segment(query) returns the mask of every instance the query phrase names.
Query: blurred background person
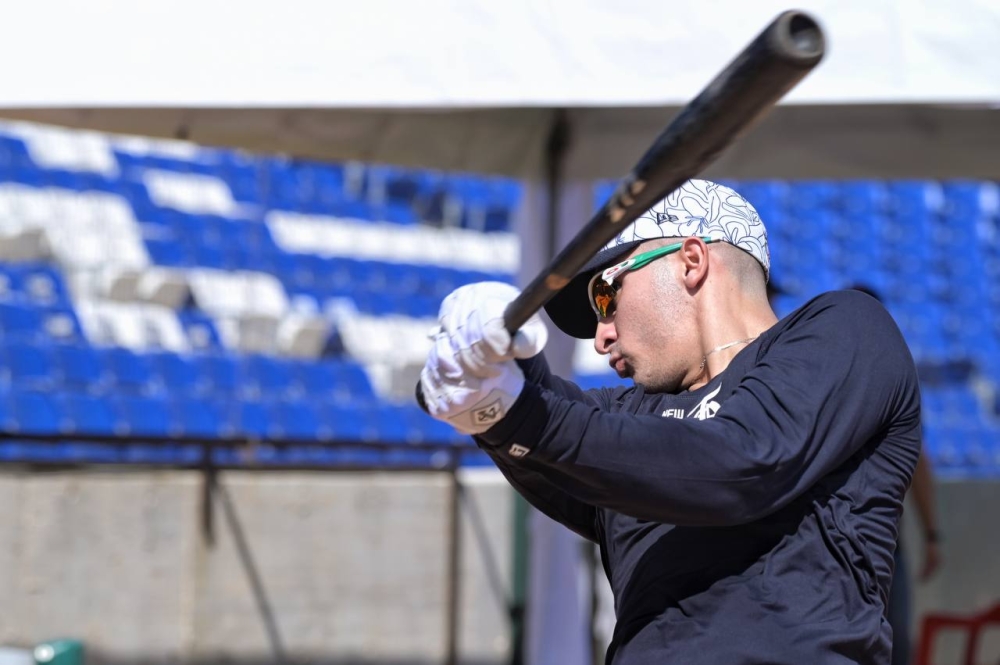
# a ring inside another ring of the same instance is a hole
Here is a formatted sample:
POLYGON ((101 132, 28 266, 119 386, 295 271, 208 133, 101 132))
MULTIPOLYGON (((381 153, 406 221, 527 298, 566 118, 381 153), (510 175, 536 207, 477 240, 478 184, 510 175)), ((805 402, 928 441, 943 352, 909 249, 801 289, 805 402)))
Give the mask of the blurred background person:
MULTIPOLYGON (((923 548, 922 561, 917 579, 923 582, 929 581, 941 565, 940 538, 936 507, 933 469, 925 446, 921 451, 909 491, 921 528, 923 548)), ((913 619, 911 586, 913 578, 904 545, 901 519, 894 559, 894 574, 889 596, 888 619, 893 629, 893 642, 892 665, 911 665, 913 644, 912 629, 913 619)), ((882 298, 872 287, 862 284, 853 284, 849 288, 865 293, 882 302, 882 298)))

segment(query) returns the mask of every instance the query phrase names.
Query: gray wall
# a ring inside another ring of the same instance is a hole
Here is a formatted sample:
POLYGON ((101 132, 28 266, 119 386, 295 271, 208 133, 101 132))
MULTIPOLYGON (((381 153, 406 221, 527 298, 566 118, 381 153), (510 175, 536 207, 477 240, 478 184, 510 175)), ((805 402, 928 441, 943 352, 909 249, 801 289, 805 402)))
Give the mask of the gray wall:
MULTIPOLYGON (((200 531, 200 477, 195 473, 127 471, 120 473, 0 473, 0 645, 27 647, 61 635, 84 639, 91 651, 87 663, 113 662, 280 661, 282 655, 295 662, 443 663, 447 648, 446 591, 450 493, 448 477, 440 474, 223 473, 221 479, 227 494, 214 501, 216 543, 209 548, 200 531), (241 536, 250 557, 241 556, 241 536)), ((462 662, 502 662, 508 647, 507 621, 465 509, 461 523, 463 548, 459 648, 462 662)), ((481 514, 505 592, 509 585, 510 492, 497 474, 470 474, 463 482, 481 514)))
MULTIPOLYGON (((206 545, 200 528, 200 476, 196 473, 139 471, 22 473, 0 470, 0 645, 26 647, 59 636, 81 637, 90 648, 88 663, 159 662, 279 662, 281 655, 297 663, 444 663, 446 651, 446 572, 450 488, 446 475, 363 473, 223 473, 221 479, 240 530, 235 532, 222 497, 214 500, 215 545, 206 545), (250 566, 240 552, 240 533, 250 554, 250 566)), ((503 663, 507 655, 509 634, 500 594, 509 593, 511 493, 497 473, 486 470, 463 473, 462 483, 470 500, 461 513, 461 589, 459 651, 461 663, 503 663), (481 524, 489 554, 481 550, 476 522, 481 524)), ((915 621, 927 610, 969 612, 1000 601, 1000 482, 940 481, 937 500, 943 534, 943 569, 930 583, 914 585, 915 621)), ((922 553, 912 508, 907 511, 904 531, 912 570, 918 570, 922 553)), ((939 644, 938 655, 954 662, 959 639, 949 635, 939 644)), ((989 654, 1000 654, 1000 635, 994 634, 984 647, 989 654)))

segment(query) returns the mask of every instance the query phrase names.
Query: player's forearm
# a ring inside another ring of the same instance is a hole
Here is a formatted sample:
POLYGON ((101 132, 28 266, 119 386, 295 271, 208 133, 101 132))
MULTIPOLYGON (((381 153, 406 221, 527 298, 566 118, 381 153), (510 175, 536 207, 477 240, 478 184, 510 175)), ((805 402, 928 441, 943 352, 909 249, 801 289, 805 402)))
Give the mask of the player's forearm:
POLYGON ((925 452, 922 452, 915 469, 911 489, 920 522, 924 530, 925 537, 931 541, 935 541, 939 538, 936 516, 934 495, 933 476, 929 461, 925 452))
MULTIPOLYGON (((768 418, 752 415, 761 398, 746 391, 729 399, 724 410, 711 420, 685 420, 604 412, 586 403, 566 400, 529 384, 506 418, 483 437, 514 465, 530 462, 547 471, 547 477, 580 501, 643 519, 682 525, 715 526, 749 523, 782 508, 847 460, 878 431, 879 421, 866 406, 875 393, 853 395, 839 410, 780 414, 778 409, 770 409, 768 418)), ((916 459, 918 424, 915 411, 911 431, 898 433, 901 445, 916 459)), ((908 479, 901 474, 898 480, 901 493, 908 479)))
POLYGON ((700 421, 697 427, 683 421, 602 413, 587 404, 546 396, 536 387, 525 387, 527 393, 513 408, 508 420, 489 432, 487 440, 510 465, 533 463, 545 472, 547 478, 578 500, 646 520, 704 526, 748 523, 779 508, 795 496, 795 480, 790 465, 764 448, 753 454, 723 455, 724 446, 737 445, 738 432, 726 432, 722 422, 714 428, 700 421), (521 451, 516 446, 529 451, 520 463, 517 457, 521 451))
POLYGON ((595 524, 596 516, 595 508, 576 499, 532 468, 512 464, 509 459, 486 446, 481 446, 490 456, 513 488, 534 507, 547 516, 587 539, 597 543, 597 537, 595 524))
POLYGON ((570 399, 580 400, 584 399, 584 393, 577 385, 551 373, 545 355, 541 353, 533 357, 515 361, 524 373, 526 382, 533 383, 541 386, 563 397, 570 399))

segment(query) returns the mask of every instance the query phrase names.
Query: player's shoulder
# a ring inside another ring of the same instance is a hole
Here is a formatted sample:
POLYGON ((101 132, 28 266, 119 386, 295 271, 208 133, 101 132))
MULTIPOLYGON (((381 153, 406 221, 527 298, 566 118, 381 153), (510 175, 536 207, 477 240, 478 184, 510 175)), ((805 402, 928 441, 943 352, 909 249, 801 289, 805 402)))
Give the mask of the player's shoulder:
POLYGON ((867 293, 852 289, 827 291, 816 296, 807 302, 787 318, 787 324, 792 327, 811 321, 822 321, 824 325, 849 330, 877 329, 887 327, 896 328, 895 323, 888 311, 878 299, 867 293))
POLYGON ((886 308, 878 299, 871 295, 862 291, 854 289, 845 289, 825 292, 815 297, 804 305, 803 309, 821 310, 834 309, 842 312, 846 311, 876 313, 883 315, 888 315, 886 308))

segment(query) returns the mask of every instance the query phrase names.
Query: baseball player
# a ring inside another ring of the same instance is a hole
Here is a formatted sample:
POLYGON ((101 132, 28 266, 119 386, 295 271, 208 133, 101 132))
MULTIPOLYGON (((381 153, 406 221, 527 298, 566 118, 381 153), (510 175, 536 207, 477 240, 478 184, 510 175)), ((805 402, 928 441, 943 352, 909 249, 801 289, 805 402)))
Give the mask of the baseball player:
POLYGON ((731 188, 693 179, 655 206, 606 246, 545 308, 555 325, 572 337, 590 338, 620 376, 633 378, 634 386, 586 391, 550 373, 542 355, 547 331, 537 315, 510 339, 501 315, 518 290, 499 283, 468 284, 449 295, 441 306, 437 335, 422 374, 422 392, 430 414, 475 437, 516 490, 541 511, 598 544, 614 596, 617 623, 606 661, 618 665, 890 664, 891 630, 885 616, 902 501, 920 452, 920 404, 915 366, 897 326, 877 300, 855 290, 823 293, 778 322, 765 293, 771 263, 764 226, 753 206, 731 188))

